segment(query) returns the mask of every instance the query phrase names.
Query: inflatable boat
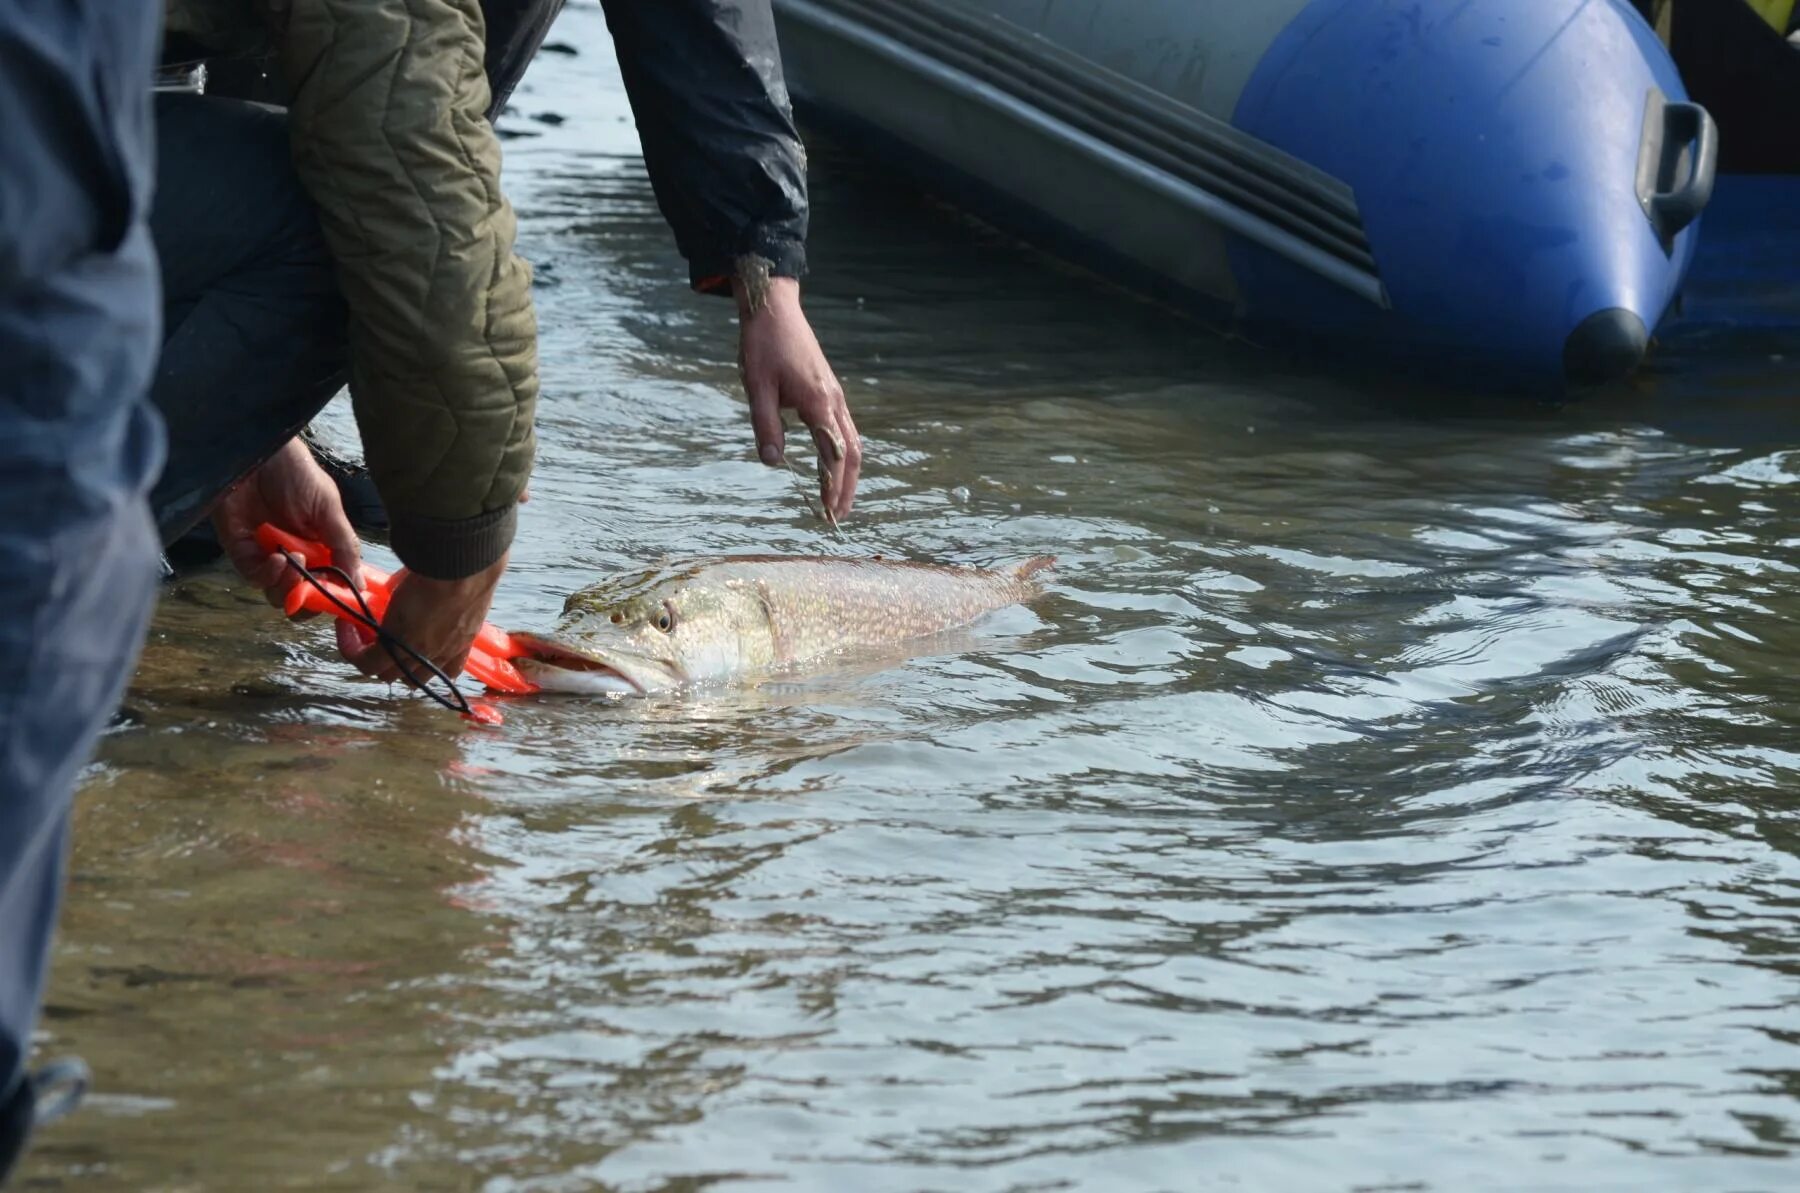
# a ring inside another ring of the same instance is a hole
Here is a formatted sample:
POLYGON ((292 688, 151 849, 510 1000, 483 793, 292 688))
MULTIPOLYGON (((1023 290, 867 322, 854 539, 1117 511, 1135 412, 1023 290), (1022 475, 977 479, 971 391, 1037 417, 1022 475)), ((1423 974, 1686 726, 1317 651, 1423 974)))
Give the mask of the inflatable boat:
POLYGON ((1719 180, 1706 214, 1706 228, 1676 307, 1658 335, 1660 341, 1680 351, 1704 344, 1710 355, 1795 357, 1800 341, 1800 5, 1790 0, 1658 0, 1662 31, 1693 98, 1707 106, 1720 127, 1719 180))
POLYGON ((1159 298, 1181 302, 1266 342, 1473 384, 1562 392, 1606 383, 1634 370, 1683 281, 1713 184, 1719 140, 1711 116, 1691 100, 1663 43, 1626 0, 775 0, 789 85, 805 119, 843 130, 997 224, 1159 298))

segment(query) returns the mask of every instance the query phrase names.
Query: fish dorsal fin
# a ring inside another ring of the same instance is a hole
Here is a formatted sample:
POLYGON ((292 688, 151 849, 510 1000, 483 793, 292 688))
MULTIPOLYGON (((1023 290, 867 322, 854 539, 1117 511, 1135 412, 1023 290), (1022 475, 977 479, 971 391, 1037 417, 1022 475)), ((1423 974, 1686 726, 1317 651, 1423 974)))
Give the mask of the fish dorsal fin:
POLYGON ((1055 562, 1055 556, 1041 555, 1027 560, 1019 565, 1015 570, 1014 575, 1016 579, 1022 582, 1034 581, 1040 574, 1054 568, 1055 562))

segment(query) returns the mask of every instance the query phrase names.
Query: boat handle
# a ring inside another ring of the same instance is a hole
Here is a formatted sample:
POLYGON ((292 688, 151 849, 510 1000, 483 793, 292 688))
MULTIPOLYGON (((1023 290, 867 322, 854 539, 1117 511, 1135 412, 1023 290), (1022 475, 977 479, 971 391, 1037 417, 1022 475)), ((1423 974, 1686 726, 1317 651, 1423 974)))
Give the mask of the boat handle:
POLYGON ((1711 198, 1716 176, 1718 141, 1717 126, 1705 107, 1691 102, 1668 102, 1658 88, 1652 90, 1646 116, 1638 170, 1638 197, 1665 250, 1671 249, 1675 236, 1697 219, 1711 198))

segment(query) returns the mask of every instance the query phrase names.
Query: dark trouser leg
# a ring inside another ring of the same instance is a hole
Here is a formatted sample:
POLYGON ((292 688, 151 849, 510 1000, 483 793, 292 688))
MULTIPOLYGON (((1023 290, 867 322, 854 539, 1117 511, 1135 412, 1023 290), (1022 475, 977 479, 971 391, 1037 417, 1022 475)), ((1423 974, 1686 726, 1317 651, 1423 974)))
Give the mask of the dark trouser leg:
POLYGON ((166 339, 151 396, 169 428, 169 460, 151 498, 161 540, 170 543, 204 517, 217 495, 274 453, 319 412, 343 382, 347 359, 344 307, 311 204, 291 166, 285 114, 280 110, 212 97, 179 94, 157 96, 159 167, 151 227, 164 275, 166 339))
MULTIPOLYGON (((165 274, 167 340, 152 396, 169 428, 169 462, 151 500, 161 540, 169 545, 202 519, 219 494, 274 453, 318 413, 348 379, 344 310, 312 207, 291 167, 285 116, 280 110, 212 96, 164 95, 157 102, 160 160, 152 229, 165 274)), ((532 59, 564 0, 487 0, 489 79, 496 113, 532 59)), ((359 495, 365 507, 358 524, 380 524, 381 514, 368 495, 359 495)))
POLYGON ((22 1148, 34 1109, 23 1066, 42 993, 60 891, 74 783, 131 670, 154 592, 155 550, 144 497, 161 455, 156 419, 143 399, 158 341, 156 265, 142 220, 150 178, 149 87, 161 7, 155 0, 16 0, 0 7, 0 224, 0 1181, 22 1148))

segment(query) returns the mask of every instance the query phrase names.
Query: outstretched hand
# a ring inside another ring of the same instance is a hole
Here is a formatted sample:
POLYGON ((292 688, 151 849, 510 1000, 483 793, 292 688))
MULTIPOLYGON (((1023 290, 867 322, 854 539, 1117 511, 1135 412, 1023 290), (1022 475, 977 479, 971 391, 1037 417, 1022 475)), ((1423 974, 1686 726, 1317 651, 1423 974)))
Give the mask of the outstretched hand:
POLYGON ((320 542, 330 549, 333 563, 360 582, 360 550, 358 538, 347 517, 337 486, 297 436, 219 499, 211 517, 224 553, 245 580, 262 590, 271 604, 281 607, 288 592, 302 580, 281 554, 270 554, 256 541, 255 532, 264 521, 304 539, 320 542))
POLYGON ((735 285, 740 311, 740 366, 750 405, 751 419, 761 460, 772 467, 783 463, 785 430, 780 409, 792 408, 812 433, 821 461, 820 496, 828 516, 835 521, 849 515, 862 463, 862 444, 841 387, 801 309, 798 282, 790 278, 772 278, 763 306, 751 312, 741 282, 735 285))

